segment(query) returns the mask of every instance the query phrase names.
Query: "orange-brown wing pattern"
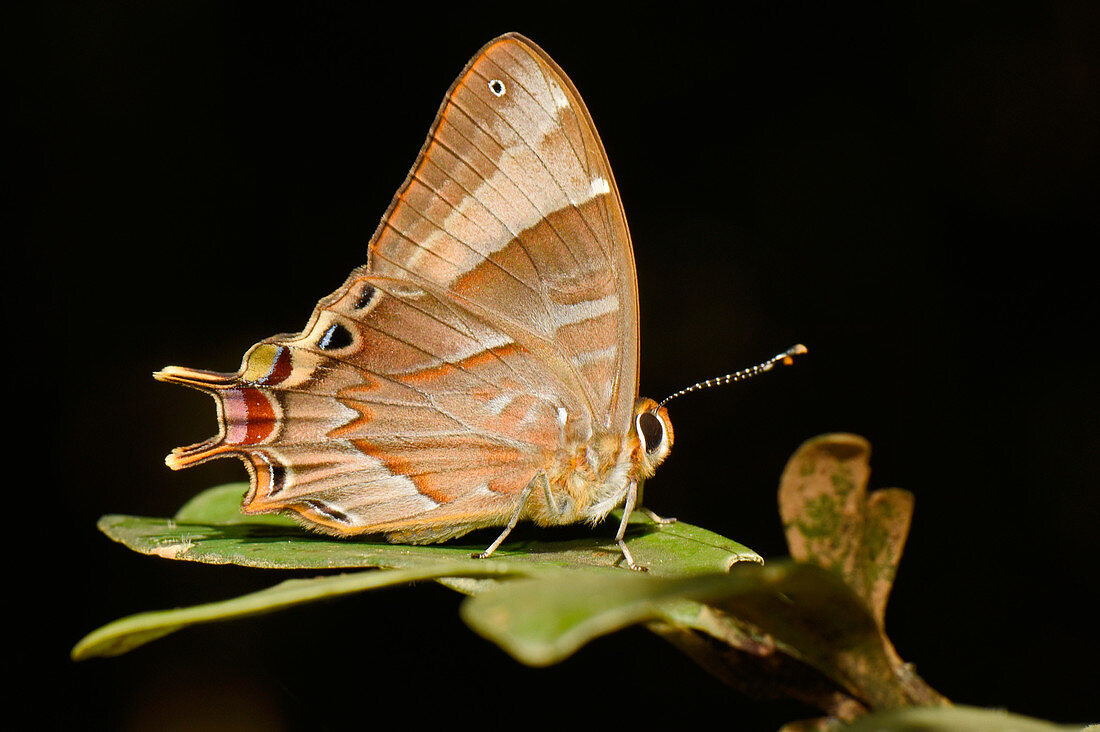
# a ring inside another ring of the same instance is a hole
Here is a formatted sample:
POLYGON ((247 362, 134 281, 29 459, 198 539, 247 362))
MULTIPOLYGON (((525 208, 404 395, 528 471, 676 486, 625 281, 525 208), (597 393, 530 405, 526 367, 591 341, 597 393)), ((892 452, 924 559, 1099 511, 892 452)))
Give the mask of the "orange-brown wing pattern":
POLYGON ((489 44, 470 62, 447 96, 422 151, 371 241, 369 263, 355 271, 340 289, 320 302, 302 333, 268 339, 250 349, 236 375, 169 367, 156 377, 202 389, 216 396, 221 427, 214 439, 172 452, 167 463, 177 469, 229 454, 244 459, 253 480, 242 509, 248 512, 287 511, 311 527, 334 534, 381 533, 403 541, 437 541, 483 526, 504 524, 516 509, 522 490, 542 473, 561 445, 628 431, 637 387, 637 294, 631 247, 614 179, 586 108, 564 73, 531 41, 509 34, 489 44))
POLYGON ((228 454, 244 458, 254 482, 242 508, 247 512, 291 511, 323 531, 339 534, 383 532, 409 539, 433 539, 508 519, 520 491, 535 477, 561 432, 558 408, 566 408, 555 392, 562 389, 543 374, 530 354, 453 301, 386 278, 362 276, 322 303, 305 331, 290 340, 271 339, 251 348, 238 374, 222 374, 170 367, 157 377, 212 392, 218 400, 222 431, 212 440, 172 452, 168 465, 178 469, 228 454))

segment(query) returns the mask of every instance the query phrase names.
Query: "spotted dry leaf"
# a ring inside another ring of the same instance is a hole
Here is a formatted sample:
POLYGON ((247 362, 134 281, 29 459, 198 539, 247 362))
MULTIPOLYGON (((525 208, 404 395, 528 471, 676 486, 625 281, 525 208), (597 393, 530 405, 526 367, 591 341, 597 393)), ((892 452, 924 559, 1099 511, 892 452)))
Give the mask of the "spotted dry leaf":
POLYGON ((883 623, 885 607, 912 518, 913 495, 901 489, 884 489, 868 494, 870 443, 859 435, 836 433, 819 436, 803 443, 788 462, 780 481, 779 506, 791 554, 794 559, 839 571, 846 581, 868 605, 879 624, 883 623))

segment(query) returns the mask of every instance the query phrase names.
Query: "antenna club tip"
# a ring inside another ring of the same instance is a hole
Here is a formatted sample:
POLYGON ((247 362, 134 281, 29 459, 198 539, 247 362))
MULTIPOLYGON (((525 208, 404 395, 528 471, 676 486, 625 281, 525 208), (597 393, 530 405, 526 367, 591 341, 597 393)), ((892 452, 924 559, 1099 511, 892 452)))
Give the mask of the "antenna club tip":
POLYGON ((800 355, 808 353, 808 349, 802 344, 796 344, 783 353, 781 361, 783 365, 792 365, 794 356, 800 355))

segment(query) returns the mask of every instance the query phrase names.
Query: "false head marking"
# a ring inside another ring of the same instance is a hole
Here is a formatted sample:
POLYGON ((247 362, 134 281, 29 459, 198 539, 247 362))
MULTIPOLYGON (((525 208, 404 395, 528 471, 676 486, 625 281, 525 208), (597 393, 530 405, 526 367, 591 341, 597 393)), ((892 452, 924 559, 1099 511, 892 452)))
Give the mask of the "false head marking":
POLYGON ((272 435, 279 423, 279 416, 276 411, 275 404, 261 389, 245 388, 228 389, 221 392, 224 418, 226 429, 224 441, 225 445, 254 445, 265 441, 272 435))
POLYGON ((260 344, 246 357, 244 370, 240 377, 242 381, 257 385, 274 386, 285 380, 291 373, 293 368, 290 350, 284 346, 272 344, 260 344))

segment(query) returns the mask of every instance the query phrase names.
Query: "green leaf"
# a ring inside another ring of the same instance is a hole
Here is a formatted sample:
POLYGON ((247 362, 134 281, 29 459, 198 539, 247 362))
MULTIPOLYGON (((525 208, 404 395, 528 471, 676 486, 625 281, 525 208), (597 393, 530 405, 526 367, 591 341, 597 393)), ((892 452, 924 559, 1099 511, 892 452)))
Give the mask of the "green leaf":
POLYGON ((193 497, 178 510, 173 518, 178 523, 189 523, 223 525, 249 524, 258 525, 271 525, 292 528, 299 526, 290 517, 280 514, 243 514, 240 509, 243 497, 249 487, 249 483, 232 483, 210 488, 193 497))
POLYGON ((894 671, 892 650, 864 602, 838 574, 815 565, 787 561, 763 568, 746 567, 733 570, 730 577, 745 578, 746 584, 740 591, 713 600, 711 604, 783 642, 785 652, 809 664, 873 708, 895 708, 909 703, 905 688, 894 671))
MULTIPOLYGON (((631 625, 679 611, 683 620, 700 610, 698 606, 675 606, 671 603, 682 598, 685 579, 661 579, 638 573, 618 573, 614 574, 569 572, 547 578, 517 580, 495 587, 466 600, 461 607, 462 618, 473 629, 523 663, 534 666, 543 666, 559 662, 593 639, 631 625)), ((703 575, 692 579, 692 585, 713 583, 715 575, 703 575)))
MULTIPOLYGON (((443 561, 476 567, 479 561, 470 556, 483 550, 492 537, 473 540, 469 537, 441 545, 414 546, 355 539, 339 539, 310 533, 281 517, 253 517, 240 514, 238 506, 247 485, 235 484, 209 489, 185 505, 173 519, 112 515, 101 517, 98 526, 109 537, 138 552, 168 558, 216 564, 228 563, 265 568, 304 569, 367 567, 401 568, 428 567, 443 561)), ((649 567, 654 576, 669 576, 724 571, 738 561, 762 561, 756 553, 734 541, 683 522, 659 526, 637 511, 631 518, 627 540, 637 561, 649 567)), ((521 563, 526 566, 614 569, 622 558, 607 526, 591 530, 589 536, 558 541, 534 540, 506 542, 493 556, 494 560, 521 563)), ((553 537, 555 531, 545 529, 545 536, 553 537)))
POLYGON ((94 631, 77 643, 71 652, 73 660, 82 660, 94 657, 119 655, 151 641, 192 625, 233 619, 262 614, 305 603, 328 599, 356 592, 422 580, 437 579, 444 576, 503 577, 513 573, 515 568, 491 561, 483 561, 474 569, 465 564, 451 566, 443 563, 427 569, 384 571, 368 571, 307 579, 290 579, 270 588, 228 600, 177 609, 141 613, 114 621, 94 631))
MULTIPOLYGON (((308 533, 281 516, 242 516, 238 507, 247 485, 232 484, 209 489, 187 503, 172 519, 111 515, 102 517, 98 527, 111 538, 136 551, 166 558, 217 564, 289 569, 380 568, 386 571, 287 582, 263 591, 231 600, 175 610, 144 613, 119 620, 91 633, 72 650, 74 659, 122 653, 188 625, 218 621, 272 611, 292 605, 393 584, 430 579, 470 595, 517 576, 547 576, 570 570, 571 576, 634 577, 638 574, 617 566, 622 557, 608 531, 594 530, 591 536, 558 541, 515 541, 504 544, 490 560, 472 559, 486 544, 451 542, 445 545, 413 546, 357 540, 342 540, 308 533)), ((684 523, 659 525, 637 513, 632 518, 627 538, 636 559, 648 566, 655 577, 721 572, 740 561, 762 562, 750 549, 719 535, 684 523)))
POLYGON ((464 601, 461 616, 473 629, 524 663, 537 666, 559 662, 594 638, 637 623, 660 620, 711 632, 711 626, 705 621, 704 606, 716 608, 748 622, 792 648, 800 657, 843 685, 893 702, 892 692, 878 688, 893 678, 881 645, 876 624, 858 597, 835 574, 811 565, 785 562, 765 567, 742 565, 727 573, 674 578, 628 575, 563 574, 508 582, 464 601))

